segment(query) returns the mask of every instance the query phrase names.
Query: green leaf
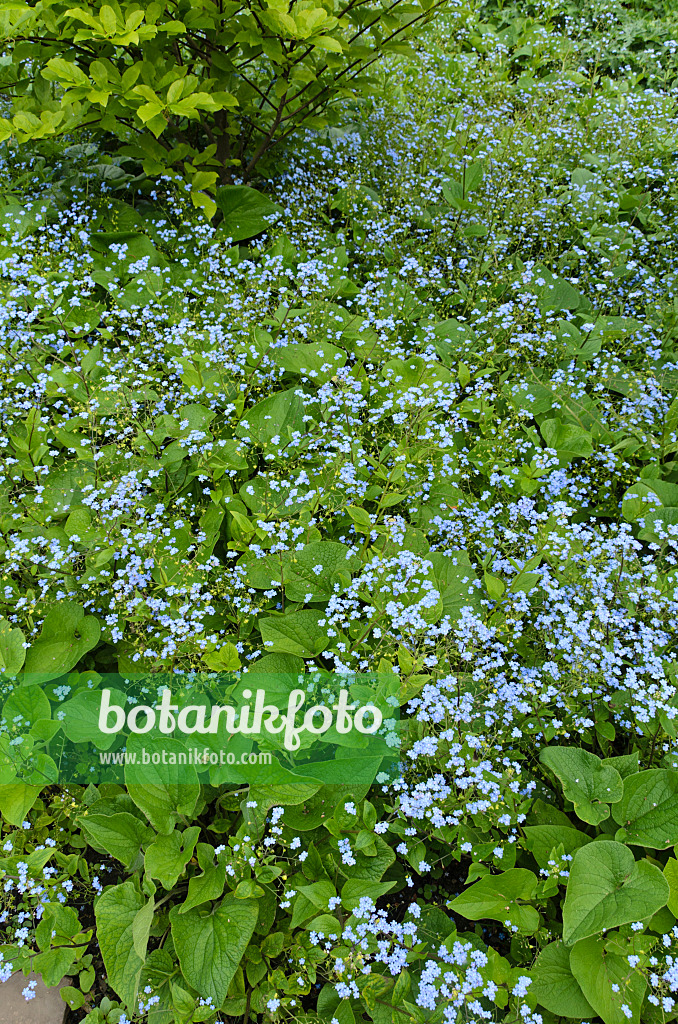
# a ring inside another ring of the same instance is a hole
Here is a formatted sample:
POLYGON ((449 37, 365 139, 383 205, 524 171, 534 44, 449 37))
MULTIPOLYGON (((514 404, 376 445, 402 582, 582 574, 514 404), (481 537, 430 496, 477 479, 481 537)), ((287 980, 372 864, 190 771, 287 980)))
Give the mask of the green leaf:
POLYGON ((603 759, 601 764, 615 768, 623 779, 630 775, 639 773, 639 751, 636 750, 629 754, 617 756, 603 759))
POLYGON ((244 879, 239 883, 234 891, 234 895, 239 899, 260 898, 265 895, 265 890, 252 879, 244 879))
POLYGON ((489 598, 494 601, 500 601, 506 589, 506 585, 502 579, 485 571, 483 575, 483 579, 489 598))
POLYGON ((306 609, 259 620, 259 626, 266 651, 285 653, 310 658, 322 652, 327 647, 328 639, 324 626, 319 625, 326 620, 325 612, 306 609))
POLYGON ((7 821, 16 826, 20 826, 40 793, 48 785, 57 782, 59 773, 56 765, 52 758, 41 751, 36 755, 32 755, 30 764, 24 772, 25 781, 17 782, 12 781, 5 785, 0 785, 0 813, 7 821))
POLYGON ((79 919, 73 908, 64 906, 58 903, 52 904, 48 903, 45 907, 43 915, 36 929, 36 939, 40 949, 45 949, 52 945, 57 945, 66 940, 72 939, 81 929, 79 919))
POLYGON ((49 81, 55 81, 68 86, 87 86, 91 85, 90 79, 84 73, 77 65, 62 58, 57 57, 48 60, 42 72, 42 77, 49 81))
MULTIPOLYGON (((576 943, 570 951, 570 967, 586 999, 606 1024, 640 1024, 640 1012, 646 988, 646 981, 639 970, 630 968, 627 957, 609 946, 604 938, 590 936, 576 943), (632 1013, 629 1019, 622 1009, 624 1003, 632 1013)), ((634 951, 629 947, 629 953, 634 951)))
POLYGON ((65 947, 47 950, 34 957, 32 964, 34 971, 38 973, 46 986, 51 987, 57 985, 70 970, 78 955, 78 949, 65 947))
POLYGON ((320 343, 305 343, 291 344, 270 351, 269 355, 277 365, 282 366, 286 371, 308 378, 312 384, 320 386, 335 376, 338 369, 344 366, 347 357, 345 352, 328 342, 320 343))
POLYGON ((420 356, 412 355, 405 360, 397 358, 387 360, 383 365, 382 372, 393 391, 405 391, 411 387, 423 385, 430 387, 433 381, 451 382, 453 377, 449 369, 439 363, 428 362, 420 356))
POLYGON ((591 837, 573 827, 567 827, 559 825, 545 824, 524 827, 527 849, 532 853, 540 867, 546 868, 552 851, 558 846, 562 844, 564 853, 571 856, 579 849, 592 841, 591 837))
POLYGON ((176 884, 180 875, 184 872, 188 862, 192 857, 194 848, 200 834, 200 826, 192 826, 181 832, 175 829, 168 835, 158 835, 147 849, 145 856, 145 871, 152 878, 158 879, 165 890, 171 890, 176 884))
POLYGON ((312 906, 321 910, 328 910, 328 901, 337 895, 335 887, 329 880, 324 879, 308 885, 301 885, 298 890, 312 906))
POLYGON ((477 585, 478 579, 467 552, 462 549, 453 549, 443 552, 428 552, 426 558, 432 563, 435 580, 442 597, 444 615, 450 616, 451 621, 456 622, 460 616, 462 608, 469 607, 478 613, 481 609, 482 593, 477 585))
POLYGON ((515 410, 527 410, 536 416, 551 409, 555 396, 552 390, 537 382, 531 380, 527 383, 516 384, 509 378, 503 389, 503 395, 515 410))
POLYGON ((337 918, 330 914, 322 914, 307 921, 304 926, 305 930, 312 931, 324 936, 330 936, 334 935, 336 940, 341 935, 341 925, 337 918))
POLYGON ((190 818, 194 811, 200 791, 196 768, 188 762, 188 751, 181 742, 172 738, 158 738, 145 735, 132 735, 127 744, 127 750, 137 755, 137 763, 125 765, 125 779, 129 794, 134 802, 146 815, 153 826, 161 833, 169 834, 182 816, 190 818), (184 759, 183 763, 169 764, 142 764, 142 747, 151 756, 156 751, 184 759))
POLYGON ((134 949, 138 957, 143 961, 146 956, 148 941, 153 920, 155 904, 152 896, 137 913, 135 916, 132 927, 132 932, 134 949))
POLYGON ((65 987, 60 989, 60 993, 61 997, 71 1010, 75 1010, 79 1009, 84 1005, 85 999, 85 994, 79 989, 74 988, 70 986, 65 987))
POLYGON ((93 615, 86 616, 81 605, 71 601, 65 601, 54 605, 47 614, 39 636, 28 651, 25 664, 25 672, 37 681, 46 681, 64 674, 75 667, 84 654, 96 647, 99 641, 101 630, 99 620, 93 615))
POLYGON ((669 885, 670 891, 670 895, 667 904, 668 908, 675 917, 678 917, 678 861, 674 856, 667 861, 663 871, 664 876, 669 885))
POLYGON ((486 918, 503 922, 509 921, 517 926, 522 933, 531 934, 539 928, 539 915, 534 907, 518 904, 518 900, 531 900, 536 896, 537 878, 533 872, 523 868, 512 868, 498 875, 488 875, 481 879, 454 899, 449 906, 453 911, 470 920, 477 921, 486 918))
POLYGON ((172 1019, 179 1024, 189 1024, 194 1018, 194 1011, 196 1007, 196 999, 191 993, 177 983, 172 981, 171 986, 172 1008, 174 1012, 172 1019))
POLYGON ((666 904, 670 894, 669 885, 659 868, 646 861, 636 862, 632 852, 621 843, 603 840, 589 844, 577 851, 572 862, 563 909, 563 939, 568 945, 594 934, 649 917, 666 904))
POLYGON ((662 769, 650 769, 627 777, 624 781, 622 800, 613 810, 614 819, 621 827, 615 837, 621 842, 657 849, 664 849, 678 843, 678 775, 675 771, 662 769))
POLYGON ((360 560, 345 545, 330 541, 319 541, 308 544, 300 552, 294 551, 290 552, 285 573, 285 593, 289 599, 295 602, 317 601, 330 598, 335 592, 335 585, 343 590, 350 584, 352 571, 360 567, 360 560))
POLYGON ((567 423, 555 418, 544 421, 541 425, 541 433, 548 447, 554 449, 558 452, 559 457, 565 456, 569 458, 590 456, 593 451, 593 442, 591 434, 575 424, 567 423))
POLYGON ((95 914, 97 929, 97 937, 104 962, 108 982, 127 1007, 136 1010, 136 999, 139 977, 143 963, 134 946, 133 926, 137 915, 146 902, 136 890, 131 880, 107 890, 100 896, 95 905, 95 914))
POLYGON ((152 841, 154 832, 138 818, 126 811, 109 815, 94 813, 80 816, 78 820, 81 828, 90 843, 98 852, 110 854, 123 863, 128 870, 133 870, 141 864, 141 847, 152 841))
POLYGON ((222 858, 214 862, 214 849, 210 844, 199 843, 197 847, 197 855, 199 864, 203 872, 190 878, 187 897, 180 909, 180 914, 185 914, 194 907, 206 902, 219 898, 224 891, 226 863, 222 858))
POLYGON ((272 395, 245 412, 236 429, 236 434, 241 437, 250 437, 259 444, 269 444, 275 436, 281 439, 278 443, 281 447, 288 443, 294 432, 305 433, 306 429, 303 419, 305 413, 303 399, 293 388, 272 395))
POLYGON ((303 774, 305 782, 309 779, 316 779, 327 785, 368 785, 373 782, 382 765, 383 754, 370 755, 368 743, 368 753, 334 758, 322 761, 313 761, 303 762, 297 766, 297 771, 303 774))
POLYGON ((342 54, 344 51, 340 40, 326 35, 313 36, 312 42, 314 47, 327 51, 342 54))
POLYGON ((344 885, 341 892, 342 905, 348 910, 353 911, 359 904, 360 900, 364 897, 368 897, 376 902, 379 897, 389 892, 394 886, 395 882, 375 882, 370 880, 354 879, 349 879, 344 885))
MULTIPOLYGON (((99 728, 99 719, 101 704, 101 692, 95 689, 87 689, 79 692, 71 699, 60 705, 59 713, 63 715, 61 719, 61 727, 68 739, 74 743, 90 743, 102 750, 108 749, 116 740, 116 733, 105 734, 99 728)), ((125 708, 126 695, 123 691, 112 689, 110 693, 110 704, 125 708)))
POLYGON ((203 998, 211 997, 216 1006, 220 1006, 224 999, 253 933, 258 915, 258 904, 256 900, 240 900, 229 894, 210 913, 196 908, 182 915, 178 906, 172 908, 170 915, 173 942, 186 980, 203 998))
POLYGON ((239 186, 223 186, 217 189, 215 199, 216 205, 223 215, 223 221, 220 227, 220 234, 231 238, 234 243, 251 238, 270 228, 273 214, 281 212, 281 207, 266 196, 252 188, 239 186))
POLYGON ((354 851, 355 865, 344 866, 340 857, 336 858, 339 862, 337 866, 343 875, 350 879, 357 879, 374 882, 379 882, 383 874, 395 862, 395 854, 391 847, 379 836, 375 835, 376 854, 368 855, 361 851, 354 851))
POLYGON ((360 532, 369 534, 373 528, 372 518, 368 512, 361 507, 351 505, 346 508, 346 512, 350 517, 357 528, 360 532))
POLYGON ((532 269, 532 286, 537 292, 540 311, 575 309, 579 308, 582 303, 581 296, 569 282, 556 277, 543 267, 537 266, 532 269), (535 284, 539 280, 545 281, 542 285, 535 284))
POLYGON ((147 952, 142 970, 139 985, 141 992, 149 983, 154 994, 159 996, 160 1003, 149 1012, 149 1024, 172 1024, 172 1016, 167 1011, 171 997, 170 992, 171 979, 177 976, 178 972, 175 957, 168 954, 166 947, 147 952))
POLYGON ((8 822, 16 827, 20 826, 39 795, 40 787, 28 785, 23 783, 0 784, 0 814, 8 822))
POLYGON ((570 952, 562 942, 557 941, 551 943, 542 950, 529 973, 533 980, 529 989, 530 995, 534 997, 540 1005, 560 1017, 576 1020, 592 1018, 595 1012, 585 997, 579 984, 573 975, 570 966, 570 952))
POLYGON ((21 629, 14 627, 4 618, 0 618, 0 673, 10 677, 16 676, 23 666, 27 652, 24 647, 25 637, 21 629))
POLYGON ((465 238, 475 238, 484 237, 489 233, 489 229, 487 225, 479 223, 468 223, 463 229, 462 233, 465 238))
POLYGON ((575 811, 580 818, 590 824, 597 824, 609 817, 610 809, 608 805, 621 800, 623 792, 622 778, 612 766, 604 766, 598 757, 578 747, 545 747, 540 754, 540 761, 554 772, 562 784, 565 797, 573 802, 575 811))
POLYGON ((304 670, 304 664, 303 658, 288 654, 268 654, 253 662, 249 670, 249 674, 286 674, 297 675, 304 670))
POLYGON ((23 685, 15 688, 10 694, 4 704, 1 717, 6 719, 8 723, 16 722, 23 731, 40 719, 49 719, 51 715, 51 707, 48 699, 41 687, 34 685, 23 685))
POLYGON ((647 482, 640 480, 627 489, 622 498, 622 514, 629 523, 643 517, 661 506, 661 501, 647 482))

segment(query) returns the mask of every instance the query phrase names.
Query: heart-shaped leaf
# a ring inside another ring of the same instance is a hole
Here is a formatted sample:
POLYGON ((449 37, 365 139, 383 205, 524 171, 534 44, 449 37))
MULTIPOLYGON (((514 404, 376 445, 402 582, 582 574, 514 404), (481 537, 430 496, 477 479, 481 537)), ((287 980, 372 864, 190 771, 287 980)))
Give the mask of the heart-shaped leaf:
POLYGON ((236 430, 237 436, 250 438, 257 443, 264 445, 272 442, 272 438, 280 438, 279 444, 283 446, 288 443, 293 432, 305 432, 305 426, 303 418, 305 412, 303 399, 294 388, 269 396, 250 409, 246 410, 236 430))
POLYGON ((134 802, 146 815, 153 826, 160 832, 168 835, 182 816, 190 818, 194 811, 201 790, 195 766, 190 763, 188 750, 181 742, 172 738, 161 738, 138 734, 131 736, 127 744, 127 752, 135 757, 135 763, 128 762, 125 766, 125 780, 129 794, 134 802), (168 757, 165 763, 143 763, 144 752, 151 759, 156 752, 161 758, 163 749, 168 757))
POLYGON ((89 814, 80 818, 79 823, 92 847, 101 853, 112 855, 131 870, 140 854, 141 847, 151 841, 154 835, 153 831, 138 818, 127 811, 113 814, 89 814))
POLYGON ((85 616, 82 606, 73 601, 59 602, 51 608, 44 621, 40 635, 28 651, 25 664, 25 673, 31 677, 31 681, 40 682, 61 676, 75 667, 83 655, 94 648, 99 641, 101 630, 99 620, 93 615, 85 616))
POLYGON ((191 986, 204 998, 211 997, 216 1006, 220 1006, 226 996, 229 987, 252 935, 258 916, 258 904, 256 900, 239 899, 229 894, 210 912, 197 908, 185 914, 180 913, 180 906, 173 907, 170 916, 173 941, 184 976, 191 986))
POLYGON ((665 849, 678 843, 678 775, 675 771, 660 769, 650 769, 627 777, 624 781, 622 801, 614 808, 613 818, 622 827, 616 834, 617 840, 632 845, 640 845, 654 849, 665 849))
POLYGON ((249 186, 231 185, 219 187, 216 192, 215 201, 224 218, 219 230, 220 234, 226 235, 236 242, 251 238, 270 227, 272 214, 278 213, 282 209, 266 196, 249 186))
POLYGON ((646 861, 636 862, 631 851, 621 843, 610 841, 601 841, 588 844, 577 851, 572 862, 563 911, 563 939, 570 944, 594 934, 649 917, 666 904, 670 896, 669 885, 659 868, 646 861))
POLYGON ((573 802, 576 814, 584 821, 596 825, 610 816, 609 804, 621 800, 623 793, 623 785, 621 777, 615 769, 608 765, 603 765, 600 759, 591 753, 576 747, 557 746, 544 748, 540 755, 540 762, 551 769, 561 782, 565 797, 573 802))
POLYGON ((283 615, 261 619, 259 625, 264 646, 270 651, 297 655, 308 658, 320 653, 325 647, 328 639, 324 626, 320 626, 320 622, 326 619, 325 613, 308 609, 294 612, 289 612, 283 615))
POLYGON ((518 927, 521 932, 531 935, 539 926, 539 915, 534 907, 520 905, 517 900, 532 900, 536 894, 537 879, 533 872, 522 868, 512 868, 498 875, 487 875, 458 896, 451 903, 451 909, 469 920, 477 921, 486 918, 503 922, 509 920, 518 927))

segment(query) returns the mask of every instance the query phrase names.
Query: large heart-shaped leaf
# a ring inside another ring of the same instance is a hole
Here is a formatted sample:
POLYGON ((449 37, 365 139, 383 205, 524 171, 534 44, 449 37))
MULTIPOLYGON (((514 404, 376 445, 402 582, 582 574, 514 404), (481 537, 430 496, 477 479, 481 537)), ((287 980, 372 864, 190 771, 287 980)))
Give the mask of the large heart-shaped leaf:
POLYGON ((636 862, 631 851, 621 843, 610 841, 601 841, 586 845, 577 851, 572 862, 563 911, 563 938, 568 945, 594 934, 649 917, 666 904, 670 895, 669 885, 659 868, 646 861, 636 862))
POLYGON ((93 615, 86 616, 81 605, 71 601, 57 603, 51 608, 44 621, 41 632, 37 639, 31 646, 26 656, 25 671, 35 682, 45 681, 63 675, 77 665, 82 656, 98 644, 101 631, 99 620, 93 615))
POLYGON ((453 622, 460 618, 461 608, 470 607, 476 612, 481 610, 482 591, 476 586, 478 578, 467 552, 462 549, 442 552, 432 552, 427 554, 427 559, 432 562, 434 576, 442 598, 444 615, 448 615, 453 622))
POLYGON ((195 907, 206 902, 214 900, 220 897, 224 891, 226 862, 222 859, 215 862, 215 850, 210 844, 198 843, 196 851, 198 862, 202 870, 202 874, 194 875, 189 879, 188 894, 180 908, 179 913, 185 914, 195 907))
MULTIPOLYGON (((72 743, 90 743, 98 749, 107 750, 117 739, 116 733, 105 733, 98 727, 102 701, 101 691, 85 689, 80 691, 72 698, 61 705, 59 709, 62 730, 72 743)), ((125 708, 126 695, 122 690, 110 689, 109 705, 125 708)))
POLYGON ((246 186, 221 186, 216 190, 215 201, 223 215, 223 221, 219 229, 220 234, 230 237, 232 241, 236 242, 251 238, 270 227, 271 223, 271 215, 280 211, 281 207, 256 190, 246 186))
POLYGON ((553 418, 543 422, 541 426, 541 432, 548 447, 557 450, 559 457, 571 458, 576 457, 584 457, 592 454, 593 448, 593 442, 591 434, 575 424, 569 423, 553 418))
POLYGON ((170 916, 173 941, 185 979, 204 998, 211 997, 216 1006, 220 1006, 224 999, 254 930, 258 915, 257 900, 239 899, 230 893, 210 912, 197 908, 182 915, 180 906, 173 907, 170 916))
POLYGON ((624 781, 622 801, 614 808, 613 817, 622 828, 616 834, 617 840, 633 845, 640 845, 654 849, 664 849, 678 843, 678 775, 675 771, 660 769, 650 769, 627 777, 624 781))
POLYGON ((40 792, 40 787, 22 783, 0 784, 0 814, 6 821, 18 828, 25 819, 28 812, 35 802, 40 792))
POLYGON ((288 598, 296 602, 314 602, 330 598, 338 585, 341 591, 350 584, 351 573, 360 567, 360 560, 345 545, 330 541, 318 541, 306 545, 303 550, 290 552, 285 577, 285 591, 288 598))
POLYGON ((621 800, 623 792, 622 776, 610 765, 603 765, 600 759, 591 753, 576 747, 556 746, 543 749, 540 755, 540 762, 551 769, 561 782, 565 797, 573 802, 576 814, 584 821, 595 825, 609 817, 610 811, 609 804, 621 800))
POLYGON ((546 868, 552 852, 555 848, 562 844, 565 854, 572 854, 581 847, 592 841, 590 837, 576 829, 555 824, 544 824, 524 827, 527 849, 532 853, 540 867, 546 868))
POLYGON ((57 782, 59 775, 59 770, 54 760, 47 754, 42 751, 34 752, 29 745, 26 751, 26 757, 22 756, 26 745, 12 746, 8 738, 8 733, 0 734, 0 767, 2 784, 0 784, 0 815, 13 825, 20 826, 40 793, 45 787, 57 782))
POLYGON ((22 731, 26 731, 29 726, 41 719, 49 719, 51 715, 51 709, 49 701, 42 688, 36 685, 24 685, 15 687, 6 700, 2 710, 2 718, 6 719, 8 723, 14 723, 20 727, 22 731))

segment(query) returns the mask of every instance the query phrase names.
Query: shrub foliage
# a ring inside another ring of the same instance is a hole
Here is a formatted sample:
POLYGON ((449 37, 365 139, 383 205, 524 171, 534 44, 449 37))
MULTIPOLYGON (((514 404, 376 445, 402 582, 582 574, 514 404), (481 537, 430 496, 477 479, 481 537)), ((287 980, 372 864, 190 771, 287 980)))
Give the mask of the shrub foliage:
POLYGON ((229 179, 234 167, 243 178, 249 178, 268 149, 300 126, 316 127, 327 123, 328 106, 338 99, 366 94, 371 85, 367 70, 382 53, 407 52, 407 38, 447 0, 323 0, 218 0, 174 0, 145 4, 114 1, 93 5, 87 0, 41 0, 25 3, 11 1, 0 5, 0 26, 11 63, 5 64, 2 85, 14 99, 14 114, 0 122, 0 138, 27 142, 69 132, 84 126, 116 137, 124 143, 123 152, 142 161, 145 174, 158 175, 171 168, 190 176, 197 203, 206 204, 197 194, 229 179))

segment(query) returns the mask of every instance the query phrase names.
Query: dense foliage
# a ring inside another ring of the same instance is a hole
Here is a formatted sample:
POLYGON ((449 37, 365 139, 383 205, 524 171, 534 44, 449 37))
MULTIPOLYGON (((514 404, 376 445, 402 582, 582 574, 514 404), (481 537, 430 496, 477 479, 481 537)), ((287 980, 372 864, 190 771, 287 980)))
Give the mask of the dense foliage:
POLYGON ((559 1021, 664 1024, 678 1017, 678 756, 676 630, 678 619, 678 199, 675 11, 576 3, 457 8, 423 37, 412 64, 392 55, 377 65, 378 94, 343 106, 341 127, 305 132, 259 192, 236 180, 221 191, 223 219, 215 227, 170 176, 151 183, 128 155, 112 155, 82 135, 21 160, 9 146, 0 167, 2 367, 1 629, 4 699, 0 754, 19 747, 33 754, 40 773, 25 781, 0 764, 2 974, 34 968, 52 985, 67 975, 71 1021, 163 1024, 229 1020, 402 1024, 555 1024, 559 1021), (85 704, 106 673, 330 673, 345 677, 376 670, 399 694, 403 748, 396 780, 340 785, 262 784, 135 788, 110 784, 58 787, 50 751, 68 701, 85 704), (16 688, 10 679, 23 671, 53 682, 16 688))

